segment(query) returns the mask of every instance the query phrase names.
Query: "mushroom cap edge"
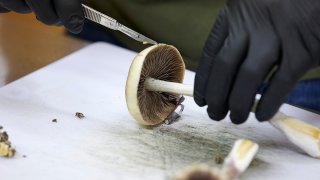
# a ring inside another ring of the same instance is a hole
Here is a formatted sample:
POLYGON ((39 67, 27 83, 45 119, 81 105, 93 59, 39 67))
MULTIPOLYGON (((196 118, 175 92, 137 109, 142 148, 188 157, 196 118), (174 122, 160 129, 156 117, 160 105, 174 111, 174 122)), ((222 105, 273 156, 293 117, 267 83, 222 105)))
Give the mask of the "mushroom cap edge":
POLYGON ((139 107, 138 96, 138 87, 140 79, 142 67, 143 67, 144 61, 149 52, 161 44, 157 44, 159 45, 154 45, 147 48, 142 51, 136 55, 131 64, 128 75, 126 83, 125 93, 126 97, 126 101, 127 107, 130 113, 139 124, 146 125, 155 125, 148 122, 144 121, 139 107))

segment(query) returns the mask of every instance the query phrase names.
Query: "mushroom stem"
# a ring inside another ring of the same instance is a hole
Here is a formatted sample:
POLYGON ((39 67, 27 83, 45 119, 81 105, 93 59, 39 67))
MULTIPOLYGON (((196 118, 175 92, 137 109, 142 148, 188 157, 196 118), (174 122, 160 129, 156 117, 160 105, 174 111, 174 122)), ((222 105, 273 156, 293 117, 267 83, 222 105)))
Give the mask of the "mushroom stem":
POLYGON ((146 78, 145 83, 145 88, 150 91, 163 92, 171 93, 173 94, 180 95, 193 96, 193 86, 191 85, 187 85, 180 83, 170 82, 156 79, 152 78, 146 78))
MULTIPOLYGON (((278 112, 269 122, 275 127, 284 133, 285 136, 294 144, 303 150, 309 155, 316 158, 320 158, 320 129, 294 118, 288 116, 281 112, 278 112)), ((187 85, 179 83, 163 81, 152 78, 146 78, 145 85, 146 89, 150 91, 155 91, 171 93, 179 95, 193 96, 193 85, 187 85)), ((255 104, 258 102, 256 100, 255 104)))

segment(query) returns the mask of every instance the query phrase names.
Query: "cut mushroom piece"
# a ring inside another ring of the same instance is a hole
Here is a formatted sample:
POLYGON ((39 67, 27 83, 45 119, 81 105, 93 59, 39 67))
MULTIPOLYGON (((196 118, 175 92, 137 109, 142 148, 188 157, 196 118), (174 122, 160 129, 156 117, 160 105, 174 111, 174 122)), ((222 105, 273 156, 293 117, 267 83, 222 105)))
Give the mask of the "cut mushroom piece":
MULTIPOLYGON (((126 86, 126 98, 128 109, 131 114, 140 124, 147 125, 156 125, 162 123, 176 108, 178 104, 172 103, 172 100, 179 98, 180 95, 193 96, 193 85, 186 85, 182 83, 184 76, 184 70, 185 66, 182 58, 179 52, 175 47, 163 44, 159 44, 147 48, 136 56, 133 61, 130 68, 126 86)), ((273 120, 269 121, 275 126, 283 132, 289 139, 293 143, 302 149, 308 154, 313 157, 319 157, 320 151, 319 138, 319 129, 308 124, 304 123, 297 119, 293 120, 282 113, 278 112, 273 120)))
POLYGON ((176 173, 172 178, 172 180, 222 180, 220 177, 220 170, 217 168, 213 168, 206 164, 196 164, 187 167, 184 169, 176 173))
POLYGON ((254 142, 250 140, 246 139, 241 139, 236 141, 234 145, 232 150, 227 157, 224 162, 223 167, 221 171, 222 177, 226 177, 226 179, 234 179, 241 175, 248 167, 254 158, 258 150, 259 146, 254 142))
POLYGON ((310 125, 297 119, 290 117, 284 114, 285 113, 278 112, 270 121, 270 123, 283 132, 288 139, 294 144, 299 147, 311 156, 316 158, 320 158, 320 129, 310 125))
POLYGON ((205 164, 193 165, 186 168, 176 174, 173 178, 173 180, 192 180, 196 179, 211 180, 233 180, 239 177, 248 167, 254 158, 258 150, 259 146, 252 141, 245 139, 241 139, 236 141, 231 151, 225 160, 221 170, 216 167, 211 167, 205 164))

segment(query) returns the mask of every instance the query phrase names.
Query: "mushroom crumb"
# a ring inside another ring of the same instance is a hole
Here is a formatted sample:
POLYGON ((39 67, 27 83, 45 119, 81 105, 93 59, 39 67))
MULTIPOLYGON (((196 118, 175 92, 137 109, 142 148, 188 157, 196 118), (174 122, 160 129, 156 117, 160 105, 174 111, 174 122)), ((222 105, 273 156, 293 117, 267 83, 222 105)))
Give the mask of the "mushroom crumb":
POLYGON ((81 119, 85 118, 84 114, 79 112, 76 112, 75 116, 79 118, 80 119, 81 119))
POLYGON ((11 142, 9 141, 9 137, 6 131, 2 132, 0 129, 0 156, 5 157, 12 157, 14 156, 16 151, 11 146, 11 142))
POLYGON ((57 123, 57 119, 53 119, 52 121, 53 123, 57 123))
POLYGON ((216 155, 214 158, 215 163, 218 164, 222 164, 223 163, 223 159, 220 155, 216 155))

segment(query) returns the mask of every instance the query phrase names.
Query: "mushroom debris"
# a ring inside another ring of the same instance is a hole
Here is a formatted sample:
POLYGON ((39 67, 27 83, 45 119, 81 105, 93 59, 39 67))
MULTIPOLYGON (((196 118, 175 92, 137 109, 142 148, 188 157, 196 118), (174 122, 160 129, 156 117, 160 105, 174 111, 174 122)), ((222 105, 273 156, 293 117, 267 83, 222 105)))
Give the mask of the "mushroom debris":
POLYGON ((5 157, 12 157, 14 156, 16 151, 11 146, 11 142, 9 140, 9 136, 6 131, 4 131, 2 132, 0 128, 0 156, 5 157))
POLYGON ((76 112, 75 115, 77 117, 80 119, 81 119, 85 118, 84 114, 79 112, 76 112))
MULTIPOLYGON (((184 76, 184 70, 185 66, 182 58, 178 50, 173 46, 162 44, 157 44, 144 50, 137 55, 132 62, 129 72, 126 85, 126 99, 128 110, 137 122, 144 125, 156 125, 165 122, 168 116, 170 117, 177 107, 177 101, 179 103, 181 95, 193 96, 193 85, 188 85, 182 84, 184 76)), ((320 158, 320 128, 314 127, 299 120, 288 116, 283 113, 278 112, 273 119, 269 121, 272 125, 282 131, 287 138, 294 144, 303 150, 309 155, 313 157, 320 158)))
POLYGON ((206 164, 201 164, 189 166, 182 170, 177 172, 172 179, 175 180, 232 180, 238 178, 248 167, 254 158, 258 150, 259 146, 254 142, 250 140, 246 139, 241 139, 236 141, 231 151, 225 160, 223 164, 221 169, 215 167, 211 167, 206 164))

